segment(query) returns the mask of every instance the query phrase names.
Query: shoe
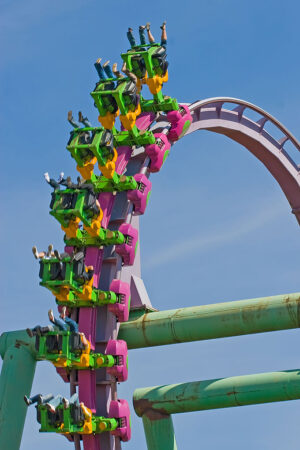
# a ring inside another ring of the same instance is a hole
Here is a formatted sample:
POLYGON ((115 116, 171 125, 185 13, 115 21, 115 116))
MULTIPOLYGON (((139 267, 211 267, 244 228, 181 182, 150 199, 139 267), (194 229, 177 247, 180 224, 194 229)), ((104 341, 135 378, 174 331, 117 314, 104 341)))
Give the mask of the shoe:
POLYGON ((64 172, 61 172, 58 179, 58 183, 59 183, 63 180, 64 174, 64 172))
POLYGON ((55 414, 56 410, 55 409, 50 403, 46 403, 45 405, 48 411, 52 413, 53 414, 55 414))
POLYGON ((59 260, 61 260, 61 256, 58 250, 56 249, 55 248, 54 253, 55 257, 59 260))
POLYGON ((54 316, 53 311, 51 308, 48 312, 48 315, 50 322, 54 322, 54 316))
POLYGON ((66 409, 69 407, 69 402, 64 396, 62 399, 62 402, 65 410, 66 409))
POLYGON ((50 183, 50 178, 48 172, 46 172, 45 174, 44 172, 44 177, 47 182, 50 183))
POLYGON ((74 118, 73 117, 72 111, 69 111, 67 117, 68 121, 70 121, 74 118))
POLYGON ((133 32, 133 29, 132 28, 128 28, 128 32, 133 32))
POLYGON ((140 25, 139 28, 140 31, 145 30, 146 26, 142 25, 140 25))
POLYGON ((166 25, 166 21, 164 21, 162 25, 159 27, 163 30, 164 29, 166 25))
MULTIPOLYGON (((28 336, 32 338, 34 335, 32 331, 32 329, 28 328, 27 327, 26 331, 28 335, 28 336)), ((25 400, 25 395, 24 398, 25 400)))
POLYGON ((109 64, 110 60, 107 60, 107 61, 103 63, 103 68, 107 66, 109 64))
POLYGON ((146 30, 149 31, 150 29, 150 22, 147 22, 146 25, 146 30))
POLYGON ((30 406, 32 404, 32 400, 31 402, 30 398, 28 398, 25 394, 24 396, 24 400, 27 406, 30 406))
POLYGON ((78 118, 79 122, 82 122, 83 120, 83 116, 81 111, 79 111, 78 114, 78 118))
POLYGON ((38 247, 34 246, 32 248, 32 252, 35 258, 38 259, 39 259, 37 248, 38 247))
POLYGON ((47 256, 50 257, 52 256, 53 250, 53 246, 54 245, 50 244, 48 246, 47 256))
POLYGON ((96 61, 97 64, 100 64, 102 58, 98 58, 96 61))

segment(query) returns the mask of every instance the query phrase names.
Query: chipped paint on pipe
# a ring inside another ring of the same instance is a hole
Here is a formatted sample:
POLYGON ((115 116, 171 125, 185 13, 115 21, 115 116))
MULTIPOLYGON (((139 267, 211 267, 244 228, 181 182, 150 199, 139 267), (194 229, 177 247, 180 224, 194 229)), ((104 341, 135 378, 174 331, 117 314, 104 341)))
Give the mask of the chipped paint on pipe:
POLYGON ((121 324, 119 338, 126 340, 129 349, 203 340, 265 332, 296 328, 300 327, 300 293, 291 293, 293 294, 281 295, 245 300, 190 307, 158 312, 151 312, 140 315, 136 320, 136 316, 132 315, 133 319, 121 324))
POLYGON ((171 414, 248 405, 300 399, 300 369, 286 371, 274 372, 234 377, 177 384, 142 388, 135 390, 133 400, 135 411, 140 416, 147 415, 150 419, 153 412, 170 415, 171 414))

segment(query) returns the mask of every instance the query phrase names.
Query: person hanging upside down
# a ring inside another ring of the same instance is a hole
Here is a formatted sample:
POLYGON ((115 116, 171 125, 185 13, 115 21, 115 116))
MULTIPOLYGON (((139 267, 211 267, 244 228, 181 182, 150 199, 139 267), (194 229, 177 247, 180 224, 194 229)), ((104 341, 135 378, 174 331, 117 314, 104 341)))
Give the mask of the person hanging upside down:
MULTIPOLYGON (((160 28, 161 28, 162 31, 161 36, 161 46, 165 48, 166 50, 167 42, 166 23, 166 21, 164 21, 160 28)), ((149 43, 151 44, 155 42, 155 39, 152 34, 150 29, 150 25, 149 21, 146 25, 146 27, 149 43)))

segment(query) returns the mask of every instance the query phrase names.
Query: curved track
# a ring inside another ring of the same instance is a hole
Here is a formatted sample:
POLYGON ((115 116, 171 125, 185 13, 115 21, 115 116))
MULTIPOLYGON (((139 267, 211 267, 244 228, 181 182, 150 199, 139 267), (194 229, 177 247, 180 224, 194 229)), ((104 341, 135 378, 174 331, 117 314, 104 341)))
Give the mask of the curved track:
POLYGON ((187 133, 188 134, 198 130, 206 130, 222 134, 237 142, 245 147, 264 164, 280 185, 291 206, 293 212, 300 224, 300 190, 299 167, 283 147, 289 141, 297 151, 300 151, 300 143, 278 120, 262 109, 246 101, 228 97, 217 97, 195 102, 189 105, 193 118, 193 122, 187 133), (267 123, 271 123, 277 130, 281 134, 281 138, 277 139, 268 132, 265 128, 267 123), (253 111, 261 116, 256 122, 247 117, 247 110, 253 111), (223 108, 224 103, 233 105, 232 109, 223 108))
MULTIPOLYGON (((296 149, 300 152, 300 143, 282 124, 269 114, 260 108, 245 101, 227 97, 218 97, 195 102, 188 105, 193 118, 193 122, 186 135, 199 130, 206 130, 222 134, 244 146, 264 164, 278 182, 287 198, 298 221, 300 224, 300 193, 299 168, 283 147, 289 140, 296 149), (264 128, 269 121, 283 135, 279 140, 274 137, 264 128), (245 115, 248 109, 260 115, 259 120, 255 122, 245 115), (232 105, 232 109, 223 108, 225 103, 232 105)), ((133 266, 122 266, 121 258, 115 253, 114 248, 109 247, 105 249, 87 248, 86 259, 86 264, 95 266, 95 286, 107 291, 112 278, 118 278, 131 284, 131 289, 136 287, 132 281, 140 276, 138 253, 133 266)), ((75 372, 71 378, 71 394, 78 383, 80 399, 88 406, 101 415, 106 415, 108 405, 111 399, 116 399, 116 383, 101 370, 96 371, 81 371, 77 381, 75 372)), ((96 310, 92 308, 81 308, 79 315, 79 327, 89 338, 93 346, 99 351, 103 351, 108 340, 117 338, 119 328, 114 316, 108 311, 107 307, 101 307, 96 310)), ((130 223, 138 229, 138 218, 133 215, 132 205, 124 192, 114 196, 109 193, 100 194, 99 199, 104 211, 103 226, 113 230, 118 228, 122 222, 130 223)), ((117 173, 131 175, 143 172, 148 178, 150 174, 148 168, 150 161, 143 148, 132 150, 128 146, 118 150, 117 173)), ((120 440, 105 432, 102 436, 83 436, 84 450, 93 450, 102 449, 109 450, 115 450, 120 448, 120 440)), ((170 123, 166 121, 166 115, 162 114, 156 118, 150 114, 146 114, 138 118, 140 129, 150 129, 154 132, 162 132, 167 135, 170 128, 170 123)), ((137 307, 139 302, 133 301, 131 307, 137 307)), ((74 447, 81 448, 78 439, 74 447)), ((140 297, 140 307, 144 301, 140 297)), ((147 293, 145 297, 147 304, 147 293)))

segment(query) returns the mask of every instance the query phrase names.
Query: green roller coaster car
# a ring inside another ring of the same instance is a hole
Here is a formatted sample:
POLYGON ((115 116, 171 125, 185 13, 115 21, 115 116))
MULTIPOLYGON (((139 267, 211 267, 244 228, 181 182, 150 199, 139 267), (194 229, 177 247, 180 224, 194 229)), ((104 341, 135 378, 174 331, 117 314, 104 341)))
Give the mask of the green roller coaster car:
POLYGON ((68 408, 64 408, 63 405, 58 406, 54 414, 47 410, 47 406, 42 404, 37 406, 37 420, 41 425, 40 432, 52 432, 64 434, 90 434, 94 433, 96 434, 114 430, 120 426, 119 420, 114 418, 109 418, 93 415, 90 409, 76 404, 71 404, 68 408))

